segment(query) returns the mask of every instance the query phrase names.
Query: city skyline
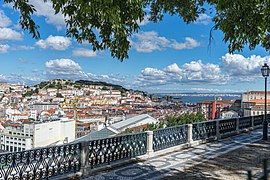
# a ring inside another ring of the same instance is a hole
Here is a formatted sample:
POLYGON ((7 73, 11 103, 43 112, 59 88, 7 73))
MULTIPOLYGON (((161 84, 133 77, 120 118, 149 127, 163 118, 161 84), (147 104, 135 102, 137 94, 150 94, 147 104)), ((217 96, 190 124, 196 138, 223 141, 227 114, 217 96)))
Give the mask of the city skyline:
POLYGON ((36 1, 30 1, 37 9, 34 18, 39 26, 41 38, 36 41, 27 31, 23 31, 18 25, 19 19, 19 13, 13 10, 10 4, 0 3, 0 56, 1 62, 0 81, 4 81, 12 83, 24 83, 28 85, 36 84, 42 81, 54 79, 86 80, 101 81, 122 85, 127 88, 137 89, 153 93, 164 92, 241 92, 249 90, 263 90, 264 86, 260 71, 261 66, 266 62, 270 64, 270 56, 263 48, 259 47, 252 51, 245 48, 241 53, 229 54, 227 46, 222 40, 224 35, 219 31, 213 31, 213 40, 209 43, 209 37, 210 31, 213 26, 209 12, 200 16, 196 22, 187 25, 178 17, 172 17, 167 15, 162 22, 156 23, 149 22, 147 19, 141 22, 141 30, 130 38, 131 46, 129 53, 129 58, 121 62, 117 59, 113 59, 108 51, 101 51, 93 52, 90 45, 84 43, 80 45, 73 39, 65 37, 65 26, 63 17, 60 13, 55 16, 50 2, 36 1))

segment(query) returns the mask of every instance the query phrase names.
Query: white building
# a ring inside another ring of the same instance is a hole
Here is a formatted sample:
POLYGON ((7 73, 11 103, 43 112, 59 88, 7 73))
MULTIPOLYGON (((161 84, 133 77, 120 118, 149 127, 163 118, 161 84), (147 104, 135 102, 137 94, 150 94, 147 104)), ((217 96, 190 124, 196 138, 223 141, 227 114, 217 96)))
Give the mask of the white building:
POLYGON ((36 104, 29 105, 29 108, 32 110, 36 110, 40 111, 52 109, 58 109, 59 107, 59 105, 58 104, 46 103, 34 103, 36 104))
POLYGON ((237 118, 239 117, 239 114, 236 112, 232 110, 229 111, 221 112, 221 119, 224 119, 237 118))
MULTIPOLYGON (((264 91, 263 91, 248 91, 250 92, 243 93, 242 96, 242 102, 241 107, 243 114, 244 117, 248 116, 252 116, 264 114, 265 93, 264 91)), ((267 113, 270 113, 270 92, 267 92, 267 113)))
POLYGON ((53 144, 66 142, 67 143, 75 140, 75 120, 70 120, 66 118, 62 118, 57 120, 40 123, 22 124, 12 124, 5 129, 1 135, 1 150, 11 151, 9 152, 28 150, 33 148, 42 147, 48 146, 53 144))

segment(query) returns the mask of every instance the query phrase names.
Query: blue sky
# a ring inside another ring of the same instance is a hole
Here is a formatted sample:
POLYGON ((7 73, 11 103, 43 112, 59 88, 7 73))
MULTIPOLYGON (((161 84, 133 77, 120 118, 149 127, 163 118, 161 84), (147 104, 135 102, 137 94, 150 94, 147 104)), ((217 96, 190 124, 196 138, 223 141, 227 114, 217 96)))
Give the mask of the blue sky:
POLYGON ((227 44, 222 41, 224 35, 219 31, 214 31, 213 36, 214 40, 209 48, 209 38, 210 30, 213 25, 210 14, 202 14, 196 22, 187 25, 177 16, 174 17, 167 15, 161 23, 154 23, 148 22, 146 18, 141 24, 141 28, 139 32, 130 37, 131 47, 129 54, 129 58, 121 62, 119 60, 111 58, 109 51, 101 51, 93 52, 90 45, 85 43, 80 45, 73 39, 65 37, 65 30, 64 19, 61 14, 54 15, 50 1, 44 4, 43 0, 29 0, 37 9, 34 18, 40 27, 41 38, 35 41, 27 31, 23 31, 18 24, 19 20, 19 14, 11 8, 11 5, 0 2, 0 81, 4 81, 14 83, 23 83, 28 85, 32 85, 46 80, 59 78, 64 79, 78 80, 80 79, 109 82, 121 85, 127 88, 139 89, 150 92, 241 92, 249 90, 264 90, 263 79, 260 74, 260 69, 264 62, 270 63, 270 56, 265 50, 259 47, 252 51, 245 49, 241 53, 228 54, 227 44))

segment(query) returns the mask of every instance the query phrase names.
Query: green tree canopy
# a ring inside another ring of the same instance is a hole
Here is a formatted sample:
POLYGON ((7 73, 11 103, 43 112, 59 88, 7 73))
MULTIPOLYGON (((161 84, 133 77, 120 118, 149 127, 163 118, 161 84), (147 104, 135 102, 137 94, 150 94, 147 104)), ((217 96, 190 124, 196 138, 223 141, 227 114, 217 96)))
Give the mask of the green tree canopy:
MULTIPOLYGON (((262 0, 178 0, 93 0, 89 1, 83 0, 51 0, 56 14, 63 13, 67 29, 66 35, 75 38, 80 44, 84 41, 89 42, 92 46, 94 50, 98 50, 109 49, 112 57, 115 57, 121 60, 128 58, 128 51, 130 47, 130 43, 128 39, 132 34, 138 32, 139 28, 139 24, 144 18, 147 13, 149 16, 149 20, 153 22, 157 22, 162 20, 165 14, 176 15, 180 17, 187 23, 193 22, 200 14, 205 12, 204 6, 206 3, 210 4, 211 10, 213 14, 213 20, 214 24, 213 29, 220 29, 224 34, 224 41, 228 43, 229 52, 241 51, 246 44, 250 49, 254 49, 258 45, 262 45, 268 52, 270 49, 270 36, 269 32, 270 26, 270 1, 262 0)), ((28 0, 2 0, 6 3, 14 3, 13 8, 19 11, 20 15, 20 24, 24 30, 29 30, 35 39, 40 37, 38 30, 39 27, 32 18, 33 13, 36 11, 34 6, 30 4, 28 0)))

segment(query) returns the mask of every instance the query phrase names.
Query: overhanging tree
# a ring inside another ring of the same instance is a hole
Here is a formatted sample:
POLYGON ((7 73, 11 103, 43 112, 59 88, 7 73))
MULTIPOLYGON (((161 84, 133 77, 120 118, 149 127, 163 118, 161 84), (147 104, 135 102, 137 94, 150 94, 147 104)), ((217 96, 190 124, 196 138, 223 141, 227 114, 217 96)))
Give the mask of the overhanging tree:
MULTIPOLYGON (((205 12, 204 5, 207 2, 212 8, 214 26, 213 29, 220 30, 224 33, 224 41, 228 43, 228 52, 241 51, 247 44, 251 50, 260 45, 268 51, 270 50, 270 1, 266 0, 174 0, 84 0, 51 0, 56 14, 63 13, 67 29, 66 35, 74 38, 80 43, 85 41, 92 45, 93 50, 98 50, 109 49, 112 57, 115 57, 121 60, 128 58, 128 51, 130 47, 130 43, 128 39, 132 34, 138 32, 140 27, 139 24, 144 18, 146 14, 149 14, 149 21, 156 22, 162 21, 165 14, 176 15, 180 17, 187 23, 193 22, 201 14, 205 12)), ((28 30, 33 36, 33 38, 39 38, 40 36, 38 29, 39 27, 32 18, 33 13, 36 11, 34 6, 30 4, 28 0, 2 0, 6 3, 14 3, 13 8, 19 11, 20 15, 20 24, 24 30, 28 30)))

